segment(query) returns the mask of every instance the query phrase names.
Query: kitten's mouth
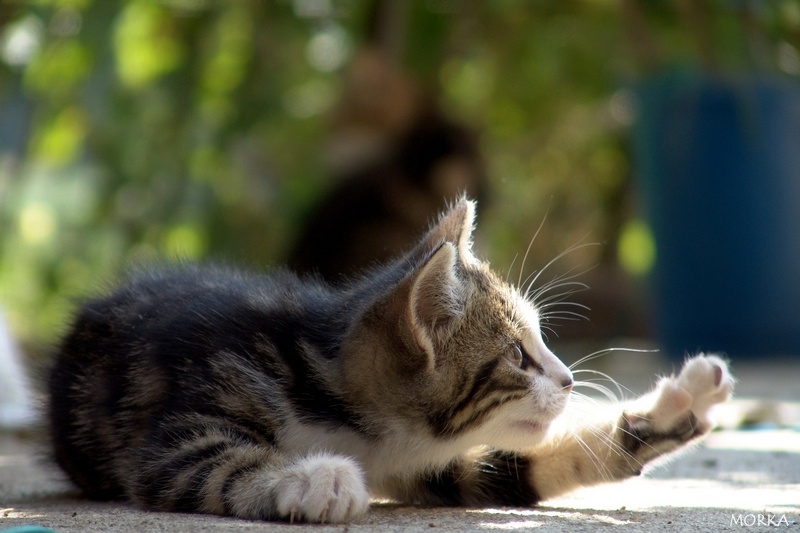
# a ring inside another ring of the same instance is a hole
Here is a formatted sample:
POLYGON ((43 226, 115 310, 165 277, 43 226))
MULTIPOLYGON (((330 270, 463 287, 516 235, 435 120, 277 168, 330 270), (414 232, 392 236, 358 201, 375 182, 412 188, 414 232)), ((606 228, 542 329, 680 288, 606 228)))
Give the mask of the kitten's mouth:
POLYGON ((531 420, 520 420, 515 422, 514 422, 513 426, 518 429, 528 432, 535 433, 542 432, 544 429, 544 425, 539 422, 531 420))

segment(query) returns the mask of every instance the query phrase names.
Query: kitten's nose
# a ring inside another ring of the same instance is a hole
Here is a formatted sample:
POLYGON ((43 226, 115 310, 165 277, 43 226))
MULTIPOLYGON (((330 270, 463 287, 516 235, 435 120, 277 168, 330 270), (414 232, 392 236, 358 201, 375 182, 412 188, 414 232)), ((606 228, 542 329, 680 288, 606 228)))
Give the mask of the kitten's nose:
POLYGON ((571 373, 563 377, 561 382, 562 386, 562 390, 566 393, 568 393, 572 390, 574 383, 571 373))

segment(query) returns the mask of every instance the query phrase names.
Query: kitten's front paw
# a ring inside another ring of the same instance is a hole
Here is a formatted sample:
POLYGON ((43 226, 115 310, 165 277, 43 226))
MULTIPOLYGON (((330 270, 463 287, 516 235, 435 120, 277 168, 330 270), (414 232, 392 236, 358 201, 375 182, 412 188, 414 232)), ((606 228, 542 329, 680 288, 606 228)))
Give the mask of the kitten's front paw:
POLYGON ((677 378, 679 386, 690 393, 693 399, 689 408, 697 419, 699 432, 705 433, 711 430, 715 424, 709 416, 710 409, 716 404, 727 401, 731 397, 734 385, 734 380, 730 373, 726 362, 716 355, 701 355, 687 360, 677 378))
POLYGON ((711 430, 714 424, 709 415, 711 408, 716 404, 728 400, 732 393, 734 381, 730 374, 726 362, 717 356, 701 354, 687 360, 678 375, 663 379, 659 384, 656 401, 648 414, 655 430, 664 432, 679 426, 691 413, 692 424, 695 434, 704 434, 711 430))
POLYGON ((320 455, 303 459, 285 469, 280 475, 273 488, 277 510, 281 516, 291 521, 300 520, 311 522, 320 522, 343 523, 362 516, 368 510, 369 498, 361 471, 353 461, 342 457, 327 455, 320 455))
POLYGON ((715 426, 709 414, 712 407, 730 398, 733 388, 734 380, 730 374, 726 362, 717 356, 702 354, 687 360, 678 375, 662 379, 653 393, 641 399, 634 409, 625 412, 620 422, 620 439, 624 449, 630 454, 638 471, 645 462, 676 449, 687 442, 709 432, 715 426))

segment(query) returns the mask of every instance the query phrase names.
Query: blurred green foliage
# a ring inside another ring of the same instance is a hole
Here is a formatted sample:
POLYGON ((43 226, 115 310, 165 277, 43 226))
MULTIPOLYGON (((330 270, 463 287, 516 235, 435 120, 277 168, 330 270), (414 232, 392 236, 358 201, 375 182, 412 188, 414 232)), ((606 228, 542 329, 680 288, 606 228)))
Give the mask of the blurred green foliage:
MULTIPOLYGON (((50 342, 63 331, 72 298, 97 291, 127 264, 161 257, 214 258, 262 267, 280 261, 304 213, 329 185, 322 147, 328 133, 327 113, 341 92, 341 70, 362 42, 371 2, 356 0, 39 0, 24 3, 4 2, 0 10, 0 305, 8 311, 14 331, 27 341, 50 342)), ((800 5, 795 0, 741 1, 488 0, 481 2, 409 0, 406 19, 398 22, 405 44, 399 58, 426 87, 438 92, 447 111, 480 131, 495 200, 479 225, 479 244, 498 267, 510 267, 548 212, 545 231, 539 237, 526 267, 529 271, 578 241, 602 241, 608 246, 576 252, 569 260, 588 266, 616 253, 617 235, 622 234, 623 264, 645 272, 654 252, 647 244, 647 233, 628 202, 629 165, 625 137, 636 108, 625 88, 652 70, 678 64, 725 70, 773 70, 796 76, 800 70, 800 5)))

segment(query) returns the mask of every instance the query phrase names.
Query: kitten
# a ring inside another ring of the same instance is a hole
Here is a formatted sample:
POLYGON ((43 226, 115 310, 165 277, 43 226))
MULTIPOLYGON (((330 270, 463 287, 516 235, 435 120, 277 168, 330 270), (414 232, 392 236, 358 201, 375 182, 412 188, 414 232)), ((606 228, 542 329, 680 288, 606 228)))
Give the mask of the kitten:
POLYGON ((148 509, 204 512, 259 519, 347 522, 366 513, 371 495, 413 504, 455 506, 528 506, 578 487, 622 479, 639 474, 647 463, 701 437, 712 428, 709 409, 730 396, 733 382, 722 359, 703 355, 689 359, 677 376, 663 379, 653 392, 631 405, 619 406, 613 416, 589 420, 559 436, 547 430, 566 406, 574 382, 570 370, 547 349, 540 334, 536 307, 474 256, 471 250, 474 203, 463 199, 453 206, 405 257, 340 290, 281 271, 265 277, 189 266, 144 273, 112 294, 85 304, 61 347, 49 380, 49 423, 56 461, 87 496, 102 499, 124 497, 148 509))

